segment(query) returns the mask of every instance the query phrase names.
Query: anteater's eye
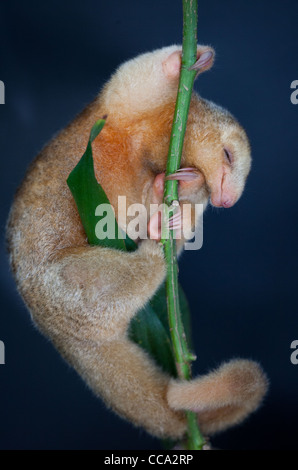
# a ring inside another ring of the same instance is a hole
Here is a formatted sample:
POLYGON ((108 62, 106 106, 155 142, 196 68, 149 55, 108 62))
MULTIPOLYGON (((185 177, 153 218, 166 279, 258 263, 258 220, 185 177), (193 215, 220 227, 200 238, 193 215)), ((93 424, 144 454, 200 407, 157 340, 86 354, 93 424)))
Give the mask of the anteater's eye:
POLYGON ((225 157, 229 164, 232 165, 233 161, 231 152, 229 151, 225 148, 224 149, 225 157))

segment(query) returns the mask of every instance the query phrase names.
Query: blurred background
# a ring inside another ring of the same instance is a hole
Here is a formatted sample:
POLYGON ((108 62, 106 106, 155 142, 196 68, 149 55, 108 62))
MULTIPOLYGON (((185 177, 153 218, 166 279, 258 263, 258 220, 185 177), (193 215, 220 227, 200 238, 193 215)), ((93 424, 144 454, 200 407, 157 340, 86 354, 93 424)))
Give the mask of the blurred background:
MULTIPOLYGON (((298 4, 296 0, 271 1, 217 0, 201 0, 199 4, 198 42, 214 46, 218 55, 213 70, 199 79, 195 86, 201 95, 229 109, 246 129, 252 143, 253 165, 244 195, 234 208, 224 210, 209 208, 204 217, 204 246, 199 252, 185 252, 180 263, 180 279, 189 300, 192 313, 194 342, 198 359, 194 367, 195 374, 203 373, 232 357, 250 358, 260 362, 270 378, 270 391, 261 409, 243 424, 213 438, 214 447, 225 449, 297 449, 298 405, 298 366, 291 363, 291 342, 298 339, 297 318, 298 207, 297 188, 298 164, 298 106, 291 103, 291 82, 298 79, 298 33, 297 28, 298 4)), ((3 235, 13 195, 29 163, 44 144, 93 98, 120 63, 143 52, 182 41, 182 0, 145 0, 141 2, 113 0, 58 1, 44 2, 30 0, 0 2, 0 78, 5 84, 5 105, 0 105, 1 231, 3 235)), ((47 339, 36 330, 17 292, 9 271, 2 234, 1 257, 0 339, 5 343, 6 365, 0 365, 0 449, 159 449, 159 442, 106 410, 101 401, 95 398, 75 372, 63 361, 47 339)))

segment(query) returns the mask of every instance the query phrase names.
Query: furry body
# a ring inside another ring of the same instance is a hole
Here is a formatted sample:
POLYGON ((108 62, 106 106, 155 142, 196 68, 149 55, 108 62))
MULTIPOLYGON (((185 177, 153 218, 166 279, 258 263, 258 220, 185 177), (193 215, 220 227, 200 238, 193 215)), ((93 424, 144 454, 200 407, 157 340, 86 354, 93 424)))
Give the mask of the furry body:
MULTIPOLYGON (((165 169, 180 68, 180 46, 172 46, 139 57, 122 65, 93 102, 44 148, 29 169, 23 182, 16 195, 10 215, 7 234, 12 268, 19 291, 39 328, 53 343, 63 356, 77 371, 97 395, 118 414, 156 436, 182 438, 186 429, 183 408, 197 411, 202 430, 206 433, 213 433, 239 422, 257 408, 267 388, 266 379, 260 367, 252 361, 234 360, 215 371, 186 383, 172 379, 159 369, 144 351, 127 339, 127 328, 131 319, 155 293, 165 277, 165 265, 162 248, 153 240, 143 240, 134 253, 125 253, 106 248, 89 246, 74 201, 65 181, 84 152, 93 123, 108 114, 106 125, 93 144, 95 172, 117 214, 117 195, 126 195, 127 205, 141 203, 148 207, 151 202, 161 202, 162 188, 160 177, 165 169)), ((180 183, 180 204, 187 202, 207 204, 210 196, 213 205, 228 207, 235 203, 241 195, 250 166, 249 145, 244 131, 229 113, 193 94, 190 110, 181 167, 193 167, 200 177, 193 181, 180 183), (226 146, 232 161, 227 161, 225 150, 226 146)), ((198 57, 210 49, 199 45, 198 57)))

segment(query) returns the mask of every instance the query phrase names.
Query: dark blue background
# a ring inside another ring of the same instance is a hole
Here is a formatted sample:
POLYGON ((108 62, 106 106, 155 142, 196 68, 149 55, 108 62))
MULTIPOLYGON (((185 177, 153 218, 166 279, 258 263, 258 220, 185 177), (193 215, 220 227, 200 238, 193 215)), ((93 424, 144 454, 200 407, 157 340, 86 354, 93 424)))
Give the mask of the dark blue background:
MULTIPOLYGON (((244 196, 236 206, 229 210, 208 209, 204 222, 204 245, 202 251, 185 253, 181 261, 180 277, 191 305, 197 359, 195 373, 202 373, 231 357, 247 357, 260 361, 271 380, 270 392, 261 410, 244 424, 212 439, 216 447, 235 449, 297 449, 298 412, 297 408, 298 368, 290 363, 290 343, 297 338, 297 247, 298 107, 290 103, 290 83, 298 78, 297 60, 298 52, 298 4, 296 0, 271 1, 203 0, 199 2, 199 42, 213 45, 218 53, 214 70, 201 77, 196 86, 202 95, 228 108, 245 127, 251 140, 253 152, 253 167, 244 196)), ((11 0, 0 4, 0 79, 6 84, 6 104, 0 106, 1 196, 1 228, 3 232, 14 191, 21 181, 28 163, 46 142, 95 96, 105 81, 120 63, 142 52, 182 41, 182 0, 144 0, 140 2, 130 0, 25 2, 11 0)), ((0 318, 0 338, 6 345, 6 365, 0 366, 0 449, 155 449, 159 442, 112 414, 96 399, 77 375, 62 361, 49 342, 37 332, 16 292, 2 244, 0 318)))

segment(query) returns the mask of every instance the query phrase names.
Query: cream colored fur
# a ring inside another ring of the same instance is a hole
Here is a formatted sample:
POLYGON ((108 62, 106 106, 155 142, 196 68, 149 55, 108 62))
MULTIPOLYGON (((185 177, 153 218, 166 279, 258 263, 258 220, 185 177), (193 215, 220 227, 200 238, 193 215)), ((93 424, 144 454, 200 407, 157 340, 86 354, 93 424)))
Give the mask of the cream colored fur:
MULTIPOLYGON (((173 380, 163 372, 143 350, 128 340, 126 332, 130 321, 137 312, 153 295, 165 278, 165 264, 162 248, 152 240, 142 241, 135 253, 127 253, 88 245, 75 204, 66 183, 66 179, 85 151, 90 129, 96 120, 108 113, 106 126, 93 144, 96 175, 116 210, 118 195, 126 195, 128 204, 144 202, 149 208, 150 201, 161 199, 156 183, 156 175, 164 173, 178 82, 181 46, 171 46, 136 58, 121 66, 97 98, 79 116, 45 147, 30 167, 23 182, 16 195, 9 218, 7 234, 11 265, 19 291, 39 328, 53 343, 67 361, 74 367, 95 393, 118 414, 156 436, 182 438, 187 428, 182 409, 195 409, 204 432, 213 433, 239 422, 258 407, 266 391, 267 381, 260 367, 255 362, 235 360, 222 366, 216 371, 187 383, 173 380)), ((198 181, 180 185, 181 205, 186 202, 207 204, 208 198, 216 205, 228 202, 235 203, 241 195, 250 166, 249 144, 244 131, 228 112, 194 94, 192 99, 181 166, 193 166, 202 175, 198 181), (227 162, 223 149, 226 145, 234 156, 232 165, 227 162)), ((198 56, 210 48, 198 46, 198 56)))

